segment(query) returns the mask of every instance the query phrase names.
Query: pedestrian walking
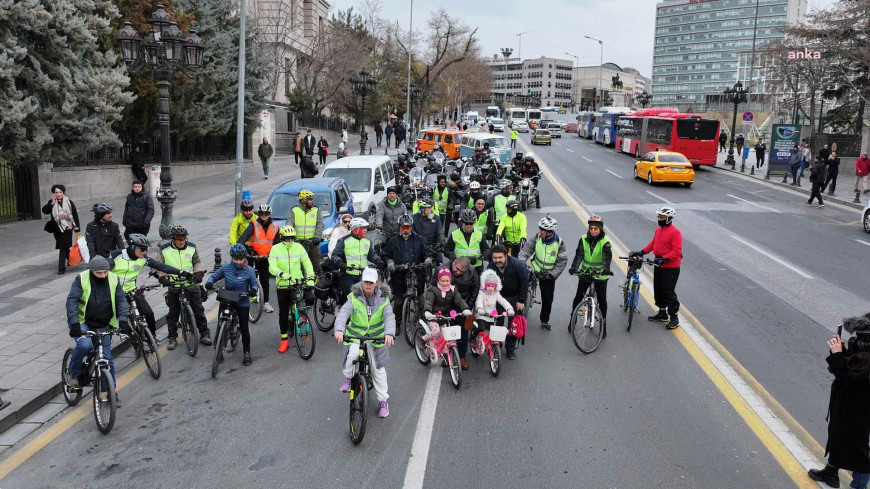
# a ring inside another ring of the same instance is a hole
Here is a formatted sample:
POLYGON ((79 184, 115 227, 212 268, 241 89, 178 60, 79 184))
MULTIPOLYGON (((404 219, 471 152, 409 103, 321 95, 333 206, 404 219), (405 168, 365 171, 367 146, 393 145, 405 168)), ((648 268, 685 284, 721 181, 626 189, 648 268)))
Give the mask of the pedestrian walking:
POLYGON ((375 124, 374 130, 376 137, 376 147, 381 147, 382 144, 383 130, 380 120, 375 124))
POLYGON ((494 124, 491 121, 488 125, 488 127, 490 134, 494 134, 495 132, 494 124))
POLYGON ((399 123, 396 128, 394 135, 395 135, 395 139, 396 149, 398 149, 404 140, 405 134, 405 128, 403 123, 399 123))
POLYGON ((391 137, 394 131, 392 124, 388 122, 384 131, 386 137, 386 141, 385 142, 387 147, 389 147, 391 142, 391 137))
POLYGON ((467 131, 468 127, 467 121, 466 123, 465 121, 462 125, 463 131, 467 131))
POLYGON ((810 143, 804 142, 801 149, 802 157, 800 168, 800 177, 804 178, 804 170, 811 165, 812 161, 812 152, 808 144, 810 143))
POLYGON ((836 151, 832 151, 827 159, 827 176, 821 191, 824 192, 828 187, 830 185, 829 195, 834 195, 835 191, 839 167, 840 163, 840 159, 837 155, 836 151))
POLYGON ((735 140, 735 144, 737 148, 737 152, 741 157, 742 159, 744 144, 745 146, 745 139, 743 135, 744 134, 738 134, 735 140))
POLYGON ((806 205, 810 206, 814 198, 818 198, 818 208, 823 208, 824 206, 821 195, 823 186, 826 179, 827 167, 825 162, 820 158, 818 156, 810 169, 811 195, 806 205))
POLYGON ((262 142, 258 148, 258 155, 261 160, 264 175, 264 179, 268 179, 269 167, 269 162, 271 157, 274 153, 273 147, 268 142, 267 138, 265 136, 262 142))
POLYGON ((346 149, 347 146, 348 140, 348 133, 346 128, 343 128, 341 134, 341 140, 344 144, 346 149))
POLYGON ((303 157, 302 136, 300 131, 296 136, 294 143, 294 156, 295 164, 298 165, 300 161, 303 157))
POLYGON ((326 159, 328 155, 328 143, 322 134, 318 143, 318 147, 319 165, 326 165, 326 159))
POLYGON ((759 169, 764 165, 766 149, 766 145, 763 138, 760 138, 758 142, 755 147, 756 159, 756 168, 759 169))
POLYGON ((511 128, 510 132, 511 146, 512 149, 515 149, 518 136, 518 131, 515 129, 511 128))
POLYGON ((792 186, 797 186, 797 175, 802 163, 802 153, 799 147, 796 144, 792 149, 790 155, 789 164, 789 168, 791 173, 792 179, 792 186))
POLYGON ((144 184, 148 179, 147 173, 146 173, 140 150, 140 146, 136 145, 130 154, 129 161, 134 178, 144 184))
POLYGON ((44 230, 54 235, 56 248, 59 252, 58 257, 58 274, 65 273, 70 250, 73 245, 75 234, 80 228, 79 218, 75 204, 65 195, 65 185, 56 184, 51 187, 52 197, 42 208, 42 213, 50 215, 50 219, 45 225, 44 230))
POLYGON ((312 154, 316 148, 317 144, 317 140, 312 134, 312 130, 308 129, 305 137, 303 140, 303 152, 307 155, 312 154))
POLYGON ((724 130, 720 132, 719 139, 718 138, 719 144, 719 152, 724 152, 726 149, 727 135, 726 135, 724 130))
POLYGON ((870 193, 870 187, 868 187, 868 174, 870 174, 870 158, 868 158, 868 153, 864 152, 856 161, 856 169, 855 192, 859 192, 859 183, 862 183, 863 187, 863 193, 865 194, 870 193))
POLYGON ((127 197, 122 222, 125 227, 124 236, 125 240, 130 245, 130 234, 140 234, 147 236, 150 230, 150 226, 154 213, 154 206, 153 201, 150 195, 143 191, 142 183, 135 180, 132 184, 131 192, 127 197))
POLYGON ((300 167, 301 174, 301 178, 313 178, 319 174, 313 159, 313 151, 309 149, 306 153, 302 160, 300 167))

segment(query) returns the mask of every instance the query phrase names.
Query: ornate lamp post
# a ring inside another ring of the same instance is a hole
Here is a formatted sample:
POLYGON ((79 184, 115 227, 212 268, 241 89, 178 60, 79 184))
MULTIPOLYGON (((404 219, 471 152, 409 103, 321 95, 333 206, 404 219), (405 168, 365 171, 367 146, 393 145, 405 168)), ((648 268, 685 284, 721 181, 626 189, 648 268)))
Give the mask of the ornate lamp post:
POLYGON ((362 100, 361 107, 361 121, 360 144, 360 154, 364 154, 367 140, 367 134, 365 130, 365 103, 366 97, 374 93, 377 85, 377 82, 365 68, 364 68, 357 73, 353 73, 349 79, 351 84, 353 94, 360 96, 362 100))
POLYGON ((651 97, 645 90, 644 92, 643 92, 637 96, 637 100, 642 106, 644 109, 649 104, 651 97))
POLYGON ((151 26, 151 32, 143 39, 133 27, 130 22, 126 22, 115 38, 128 71, 132 74, 141 72, 148 69, 156 82, 158 93, 158 116, 160 135, 160 162, 161 166, 160 187, 157 194, 157 198, 161 205, 162 214, 159 230, 161 238, 169 239, 169 229, 173 224, 172 211, 177 195, 172 186, 170 147, 169 80, 175 72, 181 72, 190 76, 191 71, 201 66, 205 48, 195 29, 191 29, 186 37, 162 6, 157 4, 157 9, 147 21, 151 26))
POLYGON ((736 162, 734 158, 734 143, 736 127, 737 108, 740 103, 746 102, 747 90, 744 89, 742 84, 739 80, 732 88, 726 88, 723 92, 726 100, 734 104, 733 118, 732 120, 730 144, 725 164, 732 166, 732 170, 736 168, 736 162))

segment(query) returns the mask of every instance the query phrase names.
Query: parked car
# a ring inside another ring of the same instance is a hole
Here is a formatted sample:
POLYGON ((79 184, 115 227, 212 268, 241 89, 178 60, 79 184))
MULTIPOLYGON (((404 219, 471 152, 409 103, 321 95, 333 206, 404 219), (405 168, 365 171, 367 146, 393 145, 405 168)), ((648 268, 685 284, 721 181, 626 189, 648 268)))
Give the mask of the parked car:
POLYGON ((517 121, 513 122, 512 127, 514 129, 518 132, 524 133, 528 133, 530 131, 529 126, 529 124, 525 121, 517 121))
POLYGON ((648 153, 640 160, 635 163, 634 172, 634 177, 639 178, 646 179, 650 185, 661 182, 673 182, 682 183, 686 187, 690 187, 694 182, 694 170, 690 161, 681 153, 665 151, 654 151, 648 153))
POLYGON ((268 203, 272 208, 272 219, 281 226, 290 218, 292 208, 298 204, 298 195, 301 190, 309 190, 315 194, 315 203, 322 214, 324 223, 320 246, 322 255, 327 255, 329 239, 334 228, 344 213, 354 214, 353 196, 345 181, 340 178, 314 178, 312 179, 296 179, 283 184, 273 191, 268 199, 268 203))
POLYGON ((323 178, 331 177, 344 179, 353 196, 353 207, 355 215, 365 218, 373 229, 376 212, 376 205, 386 197, 386 187, 395 181, 394 167, 389 156, 383 155, 356 155, 343 158, 335 161, 326 166, 322 173, 323 178))
POLYGON ((550 145, 552 144, 550 131, 547 129, 536 129, 532 135, 531 140, 531 145, 542 144, 550 145))
POLYGON ((863 227, 865 232, 870 233, 870 200, 869 200, 863 211, 863 227))

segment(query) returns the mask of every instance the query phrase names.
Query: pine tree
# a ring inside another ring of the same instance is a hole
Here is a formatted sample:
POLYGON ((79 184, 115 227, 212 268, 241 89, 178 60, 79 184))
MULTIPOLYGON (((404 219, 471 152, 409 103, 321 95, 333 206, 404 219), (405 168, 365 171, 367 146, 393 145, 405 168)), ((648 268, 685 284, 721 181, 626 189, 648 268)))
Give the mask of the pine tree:
POLYGON ((112 27, 111 20, 117 16, 117 10, 110 0, 0 0, 0 158, 14 164, 35 164, 39 162, 79 157, 88 151, 108 146, 119 146, 120 142, 111 125, 119 120, 122 108, 134 99, 133 94, 125 91, 130 83, 124 68, 111 46, 112 27))

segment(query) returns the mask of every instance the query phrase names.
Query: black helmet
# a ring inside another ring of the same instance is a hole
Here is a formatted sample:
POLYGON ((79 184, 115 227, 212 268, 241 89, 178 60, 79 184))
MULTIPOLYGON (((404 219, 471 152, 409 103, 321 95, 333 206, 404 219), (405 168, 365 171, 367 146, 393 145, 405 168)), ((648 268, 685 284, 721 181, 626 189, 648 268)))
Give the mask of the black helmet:
POLYGON ((169 230, 169 234, 172 236, 187 236, 188 232, 184 226, 178 225, 173 225, 169 230))
POLYGON ((435 160, 435 159, 434 155, 430 154, 426 156, 426 160, 429 162, 434 162, 435 160))
POLYGON ((400 153, 398 156, 398 162, 400 163, 404 163, 406 159, 406 155, 404 153, 400 153))
POLYGON ((521 206, 520 207, 520 202, 516 200, 509 200, 506 204, 506 208, 509 209, 515 210, 519 210, 521 206))
POLYGON ((135 247, 147 249, 150 245, 150 241, 148 240, 147 236, 140 234, 137 233, 129 235, 129 241, 130 245, 135 247))
POLYGON ((477 220, 478 217, 474 210, 470 209, 465 209, 460 212, 460 220, 465 224, 474 224, 477 220))
POLYGON ((455 182, 461 180, 461 177, 459 173, 457 172, 452 172, 450 175, 450 180, 455 182))
POLYGON ((413 221, 412 217, 408 214, 403 214, 397 220, 399 227, 406 226, 411 226, 413 225, 413 221))
POLYGON ((94 214, 103 214, 111 212, 114 208, 108 203, 102 202, 93 205, 92 210, 94 214))
POLYGON ((242 211, 253 210, 254 206, 252 201, 248 199, 244 199, 246 200, 242 200, 240 204, 240 208, 242 211))

